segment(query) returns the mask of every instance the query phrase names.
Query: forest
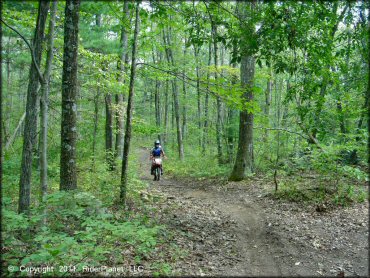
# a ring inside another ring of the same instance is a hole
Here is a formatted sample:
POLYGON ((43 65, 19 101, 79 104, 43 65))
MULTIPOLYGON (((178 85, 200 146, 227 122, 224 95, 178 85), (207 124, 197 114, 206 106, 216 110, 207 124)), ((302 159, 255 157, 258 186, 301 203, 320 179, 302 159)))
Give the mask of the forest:
POLYGON ((369 253, 369 171, 370 21, 370 1, 267 1, 261 0, 239 1, 202 0, 174 1, 165 0, 133 1, 126 0, 98 1, 65 0, 13 1, 1 1, 1 120, 0 124, 1 156, 2 257, 1 270, 3 277, 32 276, 287 276, 367 276, 369 253))

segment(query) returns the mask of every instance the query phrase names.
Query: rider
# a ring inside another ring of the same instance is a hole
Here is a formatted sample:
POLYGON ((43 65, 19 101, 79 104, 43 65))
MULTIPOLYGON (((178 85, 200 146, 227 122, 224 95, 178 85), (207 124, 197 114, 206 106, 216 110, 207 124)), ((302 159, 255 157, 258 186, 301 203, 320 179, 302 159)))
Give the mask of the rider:
MULTIPOLYGON (((166 159, 166 156, 160 144, 160 141, 158 140, 156 140, 154 144, 154 147, 151 151, 150 156, 150 160, 153 160, 155 158, 165 157, 166 159)), ((154 175, 154 165, 152 162, 151 170, 151 174, 154 175)), ((161 175, 163 175, 163 170, 162 163, 160 167, 161 171, 161 175)))

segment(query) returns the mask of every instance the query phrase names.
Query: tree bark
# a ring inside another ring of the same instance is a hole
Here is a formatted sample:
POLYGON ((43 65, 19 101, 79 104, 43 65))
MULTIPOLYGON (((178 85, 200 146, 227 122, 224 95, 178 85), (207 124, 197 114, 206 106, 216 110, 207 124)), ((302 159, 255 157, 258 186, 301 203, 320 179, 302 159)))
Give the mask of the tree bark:
MULTIPOLYGON (((253 121, 254 117, 253 113, 245 110, 240 111, 239 140, 238 145, 238 150, 233 170, 229 180, 238 181, 243 180, 247 175, 253 173, 253 121)), ((255 60, 253 56, 242 56, 241 61, 241 82, 245 92, 243 96, 247 102, 253 101, 253 84, 255 64, 255 60)))
MULTIPOLYGON (((122 159, 123 151, 123 138, 124 124, 123 120, 124 110, 123 104, 125 100, 123 92, 120 94, 116 94, 116 99, 115 97, 117 107, 116 110, 116 129, 117 129, 116 133, 115 152, 115 156, 122 159)), ((123 25, 121 31, 121 45, 120 68, 121 73, 120 76, 120 81, 125 83, 124 79, 124 75, 127 71, 128 57, 128 32, 127 28, 123 25)), ((125 0, 124 3, 123 14, 124 12, 124 18, 127 19, 129 18, 128 0, 125 0)))
MULTIPOLYGON (((182 160, 184 159, 184 152, 183 145, 182 132, 180 120, 179 104, 178 95, 178 88, 176 80, 173 80, 172 83, 173 92, 174 106, 174 110, 176 122, 177 136, 178 151, 179 155, 179 159, 182 160)), ((171 34, 171 30, 170 28, 168 32, 166 37, 164 32, 164 38, 166 53, 167 59, 169 63, 173 66, 175 66, 174 58, 173 57, 172 50, 170 47, 171 43, 170 32, 171 34)))
POLYGON ((26 115, 24 133, 24 140, 23 144, 21 168, 19 194, 19 204, 18 209, 19 213, 29 213, 30 203, 31 173, 32 175, 32 156, 33 148, 36 142, 37 130, 37 124, 38 98, 37 93, 39 85, 40 77, 37 69, 40 65, 42 52, 42 43, 43 41, 47 15, 50 3, 49 1, 43 1, 39 0, 39 4, 37 20, 33 42, 33 49, 35 61, 31 63, 29 75, 29 81, 27 95, 26 115))
POLYGON ((120 191, 120 200, 123 205, 125 205, 127 188, 128 180, 128 163, 130 146, 132 123, 133 104, 134 92, 134 86, 136 70, 136 56, 137 40, 139 29, 139 8, 140 2, 136 2, 135 21, 135 25, 133 42, 132 47, 131 75, 130 76, 129 90, 127 110, 126 129, 125 128, 124 144, 122 166, 121 182, 120 191))
MULTIPOLYGON (((186 83, 184 79, 183 81, 183 95, 184 99, 183 106, 183 117, 182 130, 183 138, 184 140, 186 135, 187 129, 187 108, 186 106, 187 102, 187 98, 186 83)), ((187 50, 186 52, 186 47, 185 45, 183 53, 184 57, 183 71, 183 75, 185 75, 185 66, 186 56, 187 50)), ((186 38, 185 40, 185 44, 186 46, 186 38)))
POLYGON ((106 157, 106 161, 108 165, 108 170, 112 172, 115 168, 114 161, 113 138, 113 130, 112 99, 112 95, 108 92, 105 96, 105 110, 106 114, 105 129, 105 145, 106 157))
MULTIPOLYGON (((209 127, 208 119, 208 115, 209 109, 208 111, 209 98, 209 94, 208 92, 209 88, 209 84, 210 74, 208 69, 207 74, 207 88, 205 96, 205 100, 204 119, 204 127, 203 138, 203 142, 202 151, 204 155, 206 151, 206 146, 208 143, 208 125, 209 127)), ((212 54, 212 46, 210 41, 209 46, 209 53, 208 62, 208 66, 209 68, 211 64, 212 54)))
POLYGON ((165 95, 164 113, 164 120, 165 134, 163 140, 164 145, 168 144, 167 143, 168 129, 168 110, 169 105, 168 98, 169 85, 169 81, 168 79, 166 80, 165 95))
MULTIPOLYGON (((196 64, 196 75, 197 79, 196 80, 197 100, 197 111, 198 127, 200 132, 202 132, 201 112, 201 102, 200 83, 199 63, 199 47, 193 45, 194 49, 194 53, 196 64)), ((202 133, 200 133, 199 136, 199 147, 201 147, 202 143, 202 133)))
MULTIPOLYGON (((223 155, 222 150, 222 129, 221 120, 222 122, 221 113, 221 100, 219 96, 216 97, 217 107, 217 114, 216 129, 216 133, 217 151, 218 163, 221 164, 223 155)), ((214 23, 212 19, 211 18, 212 28, 213 43, 214 49, 214 61, 215 69, 214 78, 216 89, 217 92, 218 90, 217 80, 218 78, 218 56, 217 35, 217 27, 214 23)))
POLYGON ((78 29, 80 0, 67 0, 65 8, 64 37, 63 67, 62 84, 62 108, 61 131, 61 149, 60 172, 60 190, 72 190, 77 188, 76 150, 77 132, 76 120, 77 114, 77 105, 76 101, 77 89, 77 69, 78 65, 77 61, 78 51, 78 29))
POLYGON ((48 48, 47 53, 46 66, 44 74, 44 81, 41 86, 40 116, 41 127, 40 134, 40 170, 41 192, 41 200, 45 200, 47 194, 48 182, 47 170, 48 166, 47 155, 47 149, 48 141, 47 143, 48 123, 48 107, 51 69, 53 57, 54 37, 54 33, 55 21, 57 9, 57 5, 58 1, 53 0, 50 15, 49 27, 48 36, 48 48))
MULTIPOLYGON (((229 179, 233 181, 240 181, 253 172, 253 122, 254 118, 253 111, 249 111, 244 108, 240 113, 239 138, 237 154, 233 170, 229 179)), ((242 29, 246 29, 246 34, 242 35, 241 48, 241 63, 240 67, 241 85, 244 91, 243 98, 246 102, 253 102, 253 96, 254 77, 255 67, 255 58, 248 48, 245 47, 248 37, 253 35, 254 31, 254 25, 249 22, 241 23, 242 29)), ((254 3, 240 2, 238 4, 242 7, 241 12, 242 19, 243 17, 245 22, 246 18, 252 16, 247 14, 246 13, 246 5, 250 5, 250 11, 253 12, 254 3)))
POLYGON ((99 94, 100 94, 99 90, 99 86, 97 86, 97 90, 95 95, 94 98, 94 122, 93 139, 93 143, 92 156, 93 154, 92 163, 92 168, 96 167, 95 166, 95 161, 96 143, 96 138, 98 127, 98 121, 99 103, 99 94))
MULTIPOLYGON (((159 131, 160 128, 161 124, 160 101, 160 92, 159 90, 160 86, 160 82, 158 79, 158 77, 156 77, 155 81, 154 96, 155 114, 156 126, 159 131)), ((154 52, 154 49, 152 49, 153 63, 154 65, 156 62, 155 56, 154 52)), ((158 132, 158 139, 161 140, 161 136, 160 132, 158 132)))
MULTIPOLYGON (((272 66, 270 66, 269 69, 269 76, 267 80, 267 87, 265 93, 265 107, 264 111, 265 117, 267 120, 267 126, 269 126, 270 118, 270 110, 272 94, 273 79, 272 78, 272 66)), ((263 138, 266 143, 268 139, 268 131, 266 130, 263 138)))

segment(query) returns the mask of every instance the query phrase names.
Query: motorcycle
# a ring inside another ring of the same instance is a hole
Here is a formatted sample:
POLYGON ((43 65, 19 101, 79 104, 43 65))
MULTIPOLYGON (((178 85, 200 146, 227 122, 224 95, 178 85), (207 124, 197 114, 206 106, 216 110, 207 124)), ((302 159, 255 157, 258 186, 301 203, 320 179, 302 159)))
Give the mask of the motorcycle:
POLYGON ((161 172, 162 159, 160 158, 154 158, 153 161, 153 165, 154 179, 155 181, 159 181, 160 180, 161 172))

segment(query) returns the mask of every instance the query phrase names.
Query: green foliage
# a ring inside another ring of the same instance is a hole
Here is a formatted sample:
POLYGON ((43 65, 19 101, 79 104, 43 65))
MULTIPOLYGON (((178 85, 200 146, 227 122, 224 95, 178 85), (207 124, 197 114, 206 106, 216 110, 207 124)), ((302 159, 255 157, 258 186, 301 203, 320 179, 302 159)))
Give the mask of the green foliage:
POLYGON ((230 165, 219 165, 217 159, 214 155, 206 154, 202 154, 200 149, 195 148, 190 149, 186 153, 185 159, 181 161, 177 159, 177 155, 175 150, 170 150, 171 155, 168 161, 164 161, 164 165, 165 171, 171 174, 181 177, 193 177, 197 178, 216 177, 226 177, 230 170, 230 165))
MULTIPOLYGON (((4 236, 4 243, 5 251, 4 257, 7 264, 30 266, 42 266, 47 261, 49 266, 74 265, 79 272, 84 265, 103 265, 111 262, 113 256, 115 265, 124 262, 121 260, 130 259, 116 256, 118 243, 121 250, 133 248, 136 252, 130 255, 139 259, 153 252, 158 242, 158 234, 162 227, 158 226, 149 226, 143 223, 141 218, 135 217, 130 219, 118 218, 113 212, 102 206, 102 202, 89 192, 57 192, 49 195, 45 203, 33 211, 29 221, 25 216, 17 214, 3 206, 4 236), (31 242, 18 236, 20 230, 26 232, 27 228, 33 230, 31 242), (41 223, 46 212, 46 225, 41 223)), ((57 267, 52 275, 62 275, 57 267)))

